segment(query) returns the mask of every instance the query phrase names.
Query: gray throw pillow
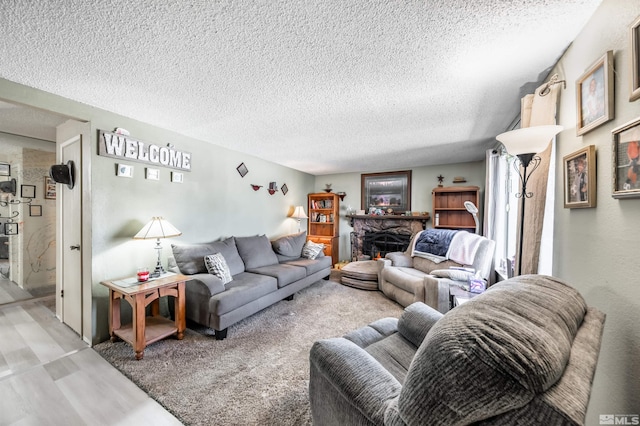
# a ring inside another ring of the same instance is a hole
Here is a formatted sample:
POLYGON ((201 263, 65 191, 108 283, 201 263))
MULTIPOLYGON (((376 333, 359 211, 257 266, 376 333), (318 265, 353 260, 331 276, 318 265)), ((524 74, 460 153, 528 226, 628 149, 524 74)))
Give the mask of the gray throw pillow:
POLYGON ((228 283, 232 281, 232 277, 228 266, 223 255, 220 253, 215 253, 204 257, 204 261, 207 269, 210 274, 215 275, 222 280, 223 285, 228 283))
POLYGON ((234 237, 230 237, 224 240, 213 242, 208 245, 213 249, 207 254, 216 253, 221 253, 229 267, 231 275, 236 275, 245 271, 245 265, 239 254, 234 237))
POLYGON ((238 253, 234 238, 230 237, 225 240, 199 244, 172 244, 172 250, 177 265, 181 273, 189 275, 200 273, 207 273, 207 269, 204 261, 204 257, 213 253, 221 253, 224 257, 230 269, 231 274, 235 275, 244 271, 244 264, 238 253))
POLYGON ((309 259, 316 259, 319 255, 324 249, 324 244, 319 244, 312 241, 307 241, 303 247, 302 256, 309 259))
POLYGON ((207 271, 203 257, 216 251, 208 244, 173 244, 171 245, 176 264, 182 274, 191 275, 199 273, 206 273, 207 271))
POLYGON ((259 235, 261 236, 243 237, 236 237, 235 240, 238 252, 244 263, 246 269, 252 269, 271 265, 278 264, 278 259, 272 248, 271 243, 265 235, 259 235))
POLYGON ((276 253, 284 256, 295 257, 301 257, 302 249, 306 240, 306 231, 300 232, 300 233, 284 236, 273 241, 272 242, 272 247, 276 253))

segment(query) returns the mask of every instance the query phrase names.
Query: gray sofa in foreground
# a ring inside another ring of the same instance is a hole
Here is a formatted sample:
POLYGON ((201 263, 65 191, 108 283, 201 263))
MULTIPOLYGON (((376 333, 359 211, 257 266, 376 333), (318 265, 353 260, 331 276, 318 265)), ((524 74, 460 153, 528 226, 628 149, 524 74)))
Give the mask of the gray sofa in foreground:
POLYGON ((331 258, 320 253, 316 259, 302 258, 302 250, 306 240, 306 232, 283 237, 271 242, 264 235, 247 237, 231 237, 223 240, 200 244, 172 244, 173 256, 170 260, 170 270, 189 276, 190 280, 186 282, 186 319, 214 329, 216 339, 225 339, 229 326, 283 299, 292 299, 295 293, 321 279, 328 279, 331 271, 331 258), (219 252, 223 257, 233 280, 225 284, 221 278, 207 271, 204 258, 219 252))
POLYGON ((408 306, 399 320, 390 318, 380 320, 340 338, 326 339, 314 343, 310 355, 310 402, 314 425, 580 425, 584 423, 602 337, 605 315, 596 309, 588 306, 577 291, 559 280, 547 276, 530 275, 513 278, 495 285, 484 293, 444 314, 420 302, 408 306))

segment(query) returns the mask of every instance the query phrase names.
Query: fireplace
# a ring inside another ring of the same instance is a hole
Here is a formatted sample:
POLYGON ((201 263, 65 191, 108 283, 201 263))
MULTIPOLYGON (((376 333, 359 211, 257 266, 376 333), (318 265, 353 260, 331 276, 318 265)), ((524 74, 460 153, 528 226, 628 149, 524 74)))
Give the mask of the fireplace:
POLYGON ((349 215, 350 223, 354 229, 351 235, 351 260, 354 261, 375 258, 379 254, 383 258, 387 253, 406 250, 413 235, 425 228, 430 216, 407 216, 387 215, 383 216, 363 215, 349 215))
POLYGON ((384 231, 382 232, 365 232, 365 233, 362 239, 362 253, 369 256, 373 259, 379 254, 380 257, 384 257, 387 253, 407 250, 406 249, 410 242, 411 234, 393 233, 384 231))

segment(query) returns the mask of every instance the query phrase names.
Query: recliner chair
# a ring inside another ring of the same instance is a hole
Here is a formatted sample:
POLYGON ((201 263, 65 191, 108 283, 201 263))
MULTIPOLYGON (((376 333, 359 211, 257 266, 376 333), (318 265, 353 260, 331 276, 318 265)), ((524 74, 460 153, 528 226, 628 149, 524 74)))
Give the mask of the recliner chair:
POLYGON ((415 302, 422 302, 445 314, 450 308, 451 295, 460 291, 459 289, 467 284, 468 273, 450 269, 450 267, 468 267, 474 269, 478 275, 490 284, 493 272, 493 258, 495 250, 495 242, 483 236, 474 257, 474 261, 465 265, 449 260, 437 263, 429 259, 411 255, 411 248, 414 244, 414 239, 420 234, 415 234, 407 250, 403 252, 387 253, 384 259, 378 259, 378 287, 387 297, 399 303, 405 307, 415 302))
POLYGON ((342 337, 315 342, 310 353, 310 402, 314 425, 537 425, 580 425, 584 423, 602 337, 605 315, 585 302, 576 290, 555 278, 528 274, 502 282, 444 315, 419 302, 407 307, 399 320, 391 318, 382 319, 342 337))

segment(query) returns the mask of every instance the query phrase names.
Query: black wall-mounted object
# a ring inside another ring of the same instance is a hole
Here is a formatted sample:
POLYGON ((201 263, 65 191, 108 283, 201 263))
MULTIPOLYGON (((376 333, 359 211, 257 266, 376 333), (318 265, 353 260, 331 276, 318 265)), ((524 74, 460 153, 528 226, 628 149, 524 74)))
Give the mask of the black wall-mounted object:
POLYGON ((73 189, 75 182, 75 166, 74 161, 70 160, 65 164, 55 165, 51 166, 50 171, 50 176, 55 182, 65 184, 67 185, 69 189, 73 189))
POLYGON ((17 183, 15 178, 14 178, 9 181, 6 181, 0 182, 0 192, 6 193, 10 193, 14 196, 16 195, 17 189, 17 183))

